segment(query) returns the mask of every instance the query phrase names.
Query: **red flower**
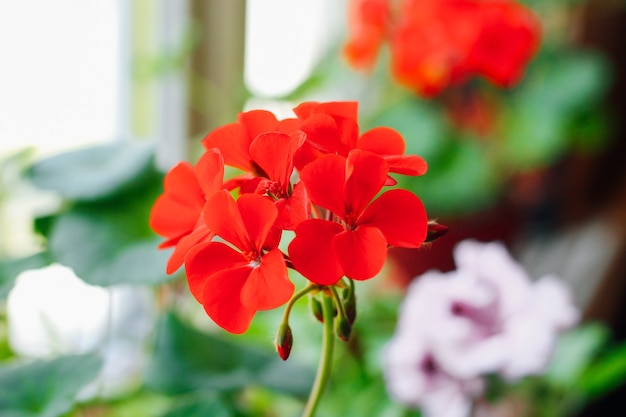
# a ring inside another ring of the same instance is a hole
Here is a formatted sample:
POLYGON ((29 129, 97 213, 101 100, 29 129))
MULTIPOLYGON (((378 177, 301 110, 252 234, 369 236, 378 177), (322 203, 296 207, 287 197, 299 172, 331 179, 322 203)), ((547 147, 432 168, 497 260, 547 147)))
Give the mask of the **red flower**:
POLYGON ((305 184, 313 203, 329 210, 338 222, 320 219, 313 219, 302 222, 296 229, 296 236, 289 246, 290 259, 298 271, 311 281, 321 285, 333 285, 344 275, 352 279, 363 280, 374 277, 381 269, 386 258, 388 245, 415 248, 420 246, 426 237, 427 221, 425 210, 420 200, 409 191, 398 189, 387 191, 375 200, 371 201, 386 183, 388 164, 376 154, 361 150, 352 150, 347 158, 337 155, 326 155, 309 164, 301 173, 301 179, 305 184))
POLYGON ((263 175, 251 180, 244 187, 258 194, 269 196, 275 201, 279 214, 275 227, 284 230, 294 230, 297 224, 310 217, 310 202, 303 186, 299 182, 292 190, 291 177, 294 167, 294 154, 305 141, 303 132, 298 131, 289 135, 279 132, 268 132, 260 134, 254 139, 249 148, 249 152, 253 161, 260 169, 263 175))
MULTIPOLYGON (((329 102, 325 103, 309 102, 304 103, 293 110, 302 122, 300 128, 306 135, 306 142, 295 155, 296 165, 300 169, 304 168, 307 164, 325 154, 336 154, 347 157, 349 152, 354 149, 366 150, 374 153, 386 160, 390 172, 408 175, 423 175, 427 169, 427 164, 421 157, 414 155, 404 155, 405 149, 404 138, 396 131, 387 127, 379 127, 369 130, 359 137, 359 129, 357 121, 358 102, 329 102)), ((396 182, 391 180, 386 185, 392 185, 396 182)))
POLYGON ((249 150, 251 143, 259 134, 273 131, 277 131, 285 133, 290 133, 296 130, 299 124, 297 119, 286 119, 279 122, 273 113, 263 110, 254 110, 246 112, 239 113, 237 122, 224 125, 210 132, 202 141, 203 146, 207 149, 215 147, 219 148, 224 158, 224 164, 238 168, 248 173, 257 173, 258 168, 255 164, 249 150))
POLYGON ((392 73, 398 82, 427 97, 437 95, 449 86, 457 84, 474 75, 481 75, 498 85, 504 87, 511 86, 521 78, 525 65, 535 52, 539 44, 540 30, 537 19, 522 5, 512 0, 403 0, 395 11, 383 6, 384 0, 353 0, 351 6, 349 38, 344 52, 349 62, 356 68, 371 67, 384 37, 390 44, 392 73))
POLYGON ((530 11, 514 2, 502 0, 498 1, 493 0, 483 13, 481 29, 476 42, 476 47, 472 49, 468 58, 468 66, 495 84, 502 87, 509 87, 517 83, 522 76, 524 67, 538 48, 540 39, 540 27, 538 21, 530 11))
POLYGON ((190 289, 195 298, 203 305, 206 312, 217 324, 232 333, 242 333, 247 330, 256 311, 276 308, 288 301, 294 290, 293 284, 289 281, 284 257, 274 243, 266 247, 274 223, 278 215, 278 210, 267 198, 254 194, 242 194, 236 202, 227 191, 221 191, 213 196, 208 202, 203 212, 207 226, 231 245, 220 242, 211 242, 198 244, 189 252, 185 260, 185 265, 190 289))
POLYGON ((391 17, 391 12, 388 0, 360 0, 358 1, 352 1, 349 5, 348 19, 349 37, 344 48, 344 54, 351 65, 356 68, 364 68, 368 69, 373 67, 379 50, 387 35, 387 28, 388 22, 391 17))
POLYGON ((197 243, 210 240, 214 235, 206 225, 202 213, 206 200, 222 188, 224 168, 223 158, 217 149, 210 149, 205 152, 198 161, 195 167, 186 162, 179 163, 168 172, 164 179, 164 192, 156 201, 152 209, 149 222, 154 231, 158 234, 168 239, 159 245, 159 249, 176 246, 168 261, 166 271, 169 275, 182 266, 186 253, 197 243))

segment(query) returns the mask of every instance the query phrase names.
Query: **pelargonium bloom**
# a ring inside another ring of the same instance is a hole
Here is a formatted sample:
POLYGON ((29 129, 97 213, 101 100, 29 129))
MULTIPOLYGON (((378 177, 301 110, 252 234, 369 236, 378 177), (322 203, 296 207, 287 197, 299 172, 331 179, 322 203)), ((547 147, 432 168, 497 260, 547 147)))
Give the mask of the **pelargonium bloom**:
POLYGON ((303 132, 297 131, 290 135, 279 132, 268 132, 260 134, 250 144, 249 151, 254 163, 262 170, 263 174, 251 180, 244 186, 248 191, 270 196, 274 201, 280 213, 275 227, 284 230, 294 230, 296 225, 310 216, 310 202, 304 187, 300 182, 292 187, 291 178, 294 168, 294 155, 304 142, 305 138, 303 132))
POLYGON ((186 253, 197 243, 210 240, 213 236, 212 232, 206 225, 202 215, 202 211, 207 199, 223 188, 224 162, 220 152, 216 149, 209 149, 200 158, 195 167, 187 162, 181 162, 172 168, 166 175, 164 179, 164 192, 156 201, 152 209, 149 222, 152 229, 168 239, 160 244, 159 248, 176 247, 167 263, 166 271, 169 275, 182 266, 186 253))
POLYGON ((402 0, 392 8, 391 0, 352 0, 349 19, 349 36, 344 52, 350 64, 357 68, 371 68, 384 38, 390 45, 392 74, 397 81, 423 96, 430 97, 437 95, 450 86, 458 84, 475 75, 481 75, 500 87, 508 87, 518 82, 527 63, 537 50, 540 38, 540 28, 537 18, 521 4, 513 0, 402 0))
POLYGON ((376 154, 361 150, 351 150, 347 158, 333 154, 324 155, 306 166, 300 174, 301 181, 305 184, 312 202, 328 211, 327 218, 310 219, 300 223, 296 229, 296 236, 289 246, 289 255, 296 269, 308 279, 320 285, 333 285, 344 275, 351 279, 362 280, 374 277, 381 269, 386 259, 388 245, 417 249, 424 241, 427 233, 427 219, 423 205, 417 196, 406 190, 400 189, 388 190, 373 200, 385 183, 388 171, 387 163, 376 154))
MULTIPOLYGON (((408 357, 421 357, 427 353, 440 371, 457 391, 460 386, 488 374, 497 373, 508 379, 517 379, 527 375, 540 374, 545 370, 559 333, 575 324, 580 314, 572 303, 568 288, 562 282, 549 275, 533 283, 521 266, 514 261, 502 245, 495 243, 483 244, 473 241, 465 241, 456 246, 454 254, 458 269, 446 274, 432 271, 420 276, 410 285, 401 309, 396 332, 387 349, 385 370, 390 394, 402 402, 421 406, 438 401, 427 391, 411 390, 405 383, 412 378, 425 378, 422 371, 406 367, 407 358, 396 355, 400 351, 412 352, 408 357)), ((445 415, 442 411, 432 416, 445 415)), ((468 392, 467 403, 471 400, 468 392)))
POLYGON ((217 148, 221 151, 226 165, 238 168, 247 173, 257 175, 259 169, 250 153, 250 145, 257 136, 263 133, 276 131, 289 134, 297 130, 299 123, 297 119, 290 119, 278 120, 274 114, 265 110, 252 110, 245 112, 239 113, 237 121, 214 129, 202 140, 202 144, 206 149, 217 148))
POLYGON ((198 244, 191 249, 186 258, 185 265, 190 289, 195 298, 203 305, 206 312, 218 325, 232 333, 242 333, 246 331, 257 311, 276 308, 287 302, 293 293, 294 287, 288 278, 285 260, 270 232, 278 216, 278 210, 270 200, 257 194, 242 194, 236 202, 226 190, 215 194, 207 203, 203 213, 207 226, 226 242, 210 242, 198 244))
MULTIPOLYGON (((351 101, 343 102, 304 102, 293 110, 301 121, 300 130, 306 134, 306 141, 295 155, 297 168, 302 169, 309 163, 321 156, 327 154, 336 154, 346 157, 351 150, 358 149, 374 153, 385 159, 389 168, 389 172, 414 176, 423 175, 427 170, 427 164, 422 158, 416 155, 405 155, 405 143, 400 133, 390 127, 376 127, 360 135, 357 120, 358 103, 351 101)), ((394 185, 395 181, 391 179, 387 185, 394 185)))

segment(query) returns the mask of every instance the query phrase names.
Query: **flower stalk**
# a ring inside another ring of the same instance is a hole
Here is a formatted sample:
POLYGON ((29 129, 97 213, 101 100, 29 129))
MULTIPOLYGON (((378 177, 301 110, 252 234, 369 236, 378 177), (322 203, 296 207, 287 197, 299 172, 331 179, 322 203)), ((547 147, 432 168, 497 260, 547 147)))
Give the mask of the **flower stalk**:
POLYGON ((324 320, 323 327, 322 350, 315 380, 310 395, 303 413, 301 417, 313 417, 324 391, 331 373, 334 345, 334 337, 335 339, 333 324, 334 305, 332 296, 329 294, 325 294, 322 298, 322 309, 324 320))

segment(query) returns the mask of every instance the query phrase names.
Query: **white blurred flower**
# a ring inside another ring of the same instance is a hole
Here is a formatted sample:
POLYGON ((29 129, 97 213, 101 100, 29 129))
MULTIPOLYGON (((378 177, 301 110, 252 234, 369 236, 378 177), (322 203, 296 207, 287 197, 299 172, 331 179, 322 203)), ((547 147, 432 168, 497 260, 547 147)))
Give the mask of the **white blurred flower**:
POLYGON ((454 255, 458 270, 447 273, 430 271, 415 280, 409 287, 401 309, 395 336, 391 341, 386 352, 385 371, 388 389, 393 397, 404 403, 421 407, 426 416, 443 416, 448 408, 453 416, 467 415, 458 404, 464 404, 468 411, 471 397, 480 395, 480 376, 490 373, 500 373, 504 378, 513 379, 543 372, 551 355, 559 332, 576 324, 580 314, 572 302, 568 288, 556 278, 547 276, 533 283, 519 264, 515 262, 501 244, 464 241, 455 248, 454 255), (437 389, 423 389, 432 378, 418 363, 426 357, 436 365, 437 373, 437 389))
POLYGON ((483 381, 479 378, 460 379, 451 375, 438 363, 432 350, 425 344, 426 340, 415 339, 406 334, 396 334, 386 348, 384 365, 387 388, 393 398, 397 401, 413 407, 419 407, 425 416, 450 417, 466 417, 472 408, 470 398, 480 394, 483 389, 483 381))
POLYGON ((92 352, 100 353, 104 361, 100 377, 80 395, 84 399, 98 395, 113 396, 139 381, 145 358, 143 346, 153 327, 155 317, 152 297, 145 288, 126 286, 117 286, 106 288, 89 285, 78 278, 72 269, 58 264, 54 264, 41 269, 24 271, 16 279, 15 284, 7 297, 7 318, 10 348, 22 358, 34 359, 92 352))

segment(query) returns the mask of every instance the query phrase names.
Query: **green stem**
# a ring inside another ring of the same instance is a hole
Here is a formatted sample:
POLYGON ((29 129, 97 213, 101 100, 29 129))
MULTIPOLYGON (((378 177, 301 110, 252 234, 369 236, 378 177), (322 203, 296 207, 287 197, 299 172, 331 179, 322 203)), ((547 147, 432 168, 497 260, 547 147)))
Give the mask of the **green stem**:
POLYGON ((331 373, 333 354, 334 343, 333 314, 334 309, 332 296, 326 294, 323 296, 322 309, 324 321, 323 326, 323 330, 322 351, 314 384, 304 411, 301 417, 313 417, 331 373))

